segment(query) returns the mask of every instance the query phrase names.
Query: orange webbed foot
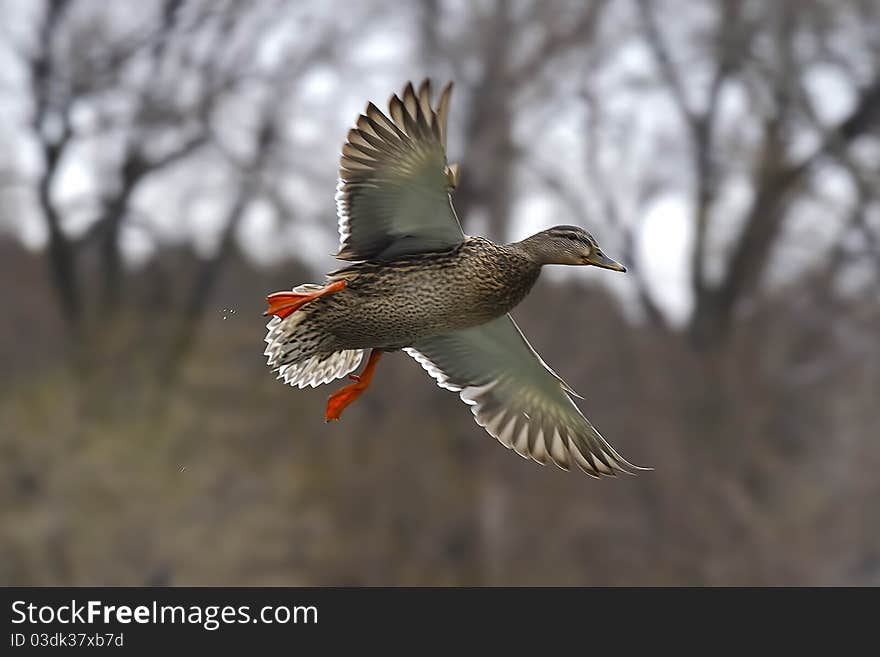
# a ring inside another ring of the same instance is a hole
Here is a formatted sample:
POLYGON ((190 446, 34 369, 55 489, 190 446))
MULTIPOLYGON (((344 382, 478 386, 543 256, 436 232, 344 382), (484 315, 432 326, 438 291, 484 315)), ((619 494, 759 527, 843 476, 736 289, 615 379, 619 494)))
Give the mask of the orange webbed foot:
POLYGON ((354 382, 331 394, 328 400, 325 415, 325 422, 338 421, 344 409, 362 394, 368 387, 372 378, 376 365, 382 352, 373 348, 366 366, 361 375, 350 374, 348 378, 354 382))
POLYGON ((273 315, 283 319, 310 302, 320 297, 340 291, 346 287, 346 280, 340 280, 332 283, 322 289, 307 293, 288 291, 282 291, 271 294, 266 297, 269 307, 263 314, 265 316, 273 315))
POLYGON ((359 382, 356 378, 356 383, 348 385, 332 394, 328 400, 325 415, 325 422, 334 421, 338 421, 344 409, 360 396, 367 387, 359 382))

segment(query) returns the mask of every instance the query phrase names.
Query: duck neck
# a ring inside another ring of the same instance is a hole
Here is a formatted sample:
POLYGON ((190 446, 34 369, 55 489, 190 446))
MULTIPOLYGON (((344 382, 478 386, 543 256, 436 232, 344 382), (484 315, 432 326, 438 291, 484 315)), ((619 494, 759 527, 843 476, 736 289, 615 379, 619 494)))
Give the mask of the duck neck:
POLYGON ((536 234, 528 237, 520 241, 509 244, 506 247, 526 258, 539 267, 550 263, 552 260, 551 254, 548 253, 546 240, 540 239, 540 234, 536 234))

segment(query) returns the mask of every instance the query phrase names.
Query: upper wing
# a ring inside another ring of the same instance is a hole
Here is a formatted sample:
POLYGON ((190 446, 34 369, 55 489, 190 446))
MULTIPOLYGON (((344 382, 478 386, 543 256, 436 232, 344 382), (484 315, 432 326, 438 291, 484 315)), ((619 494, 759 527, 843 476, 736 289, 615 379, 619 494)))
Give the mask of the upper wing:
POLYGON ((567 471, 573 462, 591 476, 610 475, 642 469, 630 464, 615 451, 581 413, 569 395, 574 393, 543 361, 526 340, 509 314, 479 326, 444 334, 422 341, 406 350, 442 387, 459 392, 462 400, 469 404, 478 424, 507 447, 542 464, 551 461, 567 471))
POLYGON ((457 167, 447 165, 445 152, 446 124, 451 88, 451 82, 443 89, 437 108, 432 108, 430 82, 425 80, 416 94, 411 83, 407 84, 402 99, 395 95, 389 101, 390 119, 371 103, 348 134, 342 153, 336 199, 340 247, 337 258, 345 260, 391 259, 399 255, 444 250, 462 243, 464 235, 451 203, 450 192, 456 183, 457 167))

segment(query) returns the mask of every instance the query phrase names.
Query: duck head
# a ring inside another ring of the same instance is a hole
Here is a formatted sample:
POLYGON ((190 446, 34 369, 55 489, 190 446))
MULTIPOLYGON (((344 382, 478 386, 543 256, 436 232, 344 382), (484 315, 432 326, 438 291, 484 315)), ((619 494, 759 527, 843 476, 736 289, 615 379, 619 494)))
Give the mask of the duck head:
POLYGON ((528 257, 540 265, 554 264, 575 265, 591 265, 625 273, 626 267, 605 255, 592 235, 580 227, 561 225, 537 233, 513 245, 528 257))

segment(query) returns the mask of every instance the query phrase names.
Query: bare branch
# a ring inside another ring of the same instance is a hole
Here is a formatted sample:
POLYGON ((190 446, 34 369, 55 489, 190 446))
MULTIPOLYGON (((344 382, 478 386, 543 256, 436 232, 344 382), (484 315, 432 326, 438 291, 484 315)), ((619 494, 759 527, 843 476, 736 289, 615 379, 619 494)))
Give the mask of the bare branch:
POLYGON ((675 103, 688 125, 692 127, 697 121, 696 113, 692 110, 681 78, 672 60, 671 54, 654 16, 654 10, 649 0, 638 0, 638 6, 647 42, 657 63, 660 74, 671 93, 675 103))
POLYGON ((81 312, 80 290, 71 245, 61 228, 61 218, 53 199, 51 192, 63 153, 72 136, 69 114, 70 99, 55 107, 50 95, 52 71, 52 43, 68 5, 67 0, 54 0, 49 2, 40 30, 38 50, 31 60, 30 73, 35 105, 33 120, 34 130, 39 137, 44 159, 44 167, 38 182, 37 196, 49 233, 49 262, 55 290, 71 336, 76 337, 80 328, 81 312))
POLYGON ((627 264, 628 272, 634 281, 638 298, 645 316, 651 325, 664 329, 668 328, 666 318, 650 292, 644 272, 636 252, 636 234, 638 226, 636 217, 626 223, 611 192, 612 186, 599 162, 599 132, 600 106, 590 80, 585 78, 581 88, 581 95, 588 109, 585 132, 587 136, 584 152, 584 158, 587 171, 587 178, 593 183, 592 188, 600 203, 605 220, 621 234, 622 246, 621 258, 627 264))
POLYGON ((726 333, 736 304, 745 296, 753 292, 768 265, 770 253, 783 224, 786 202, 794 190, 803 183, 808 173, 821 158, 833 152, 835 145, 846 146, 874 125, 877 118, 880 101, 880 78, 862 93, 859 102, 849 117, 838 125, 811 155, 796 163, 784 163, 784 149, 781 145, 778 122, 772 121, 768 124, 764 150, 756 177, 756 195, 746 219, 741 236, 735 247, 726 272, 719 287, 711 291, 711 298, 705 307, 695 315, 692 330, 698 342, 711 336, 718 338, 726 333))
POLYGON ((515 84, 533 80, 539 73, 552 59, 569 50, 574 46, 583 46, 589 44, 601 18, 603 12, 607 4, 606 0, 595 0, 581 13, 577 21, 560 29, 548 30, 545 34, 540 46, 532 56, 516 69, 510 72, 510 79, 515 84))

